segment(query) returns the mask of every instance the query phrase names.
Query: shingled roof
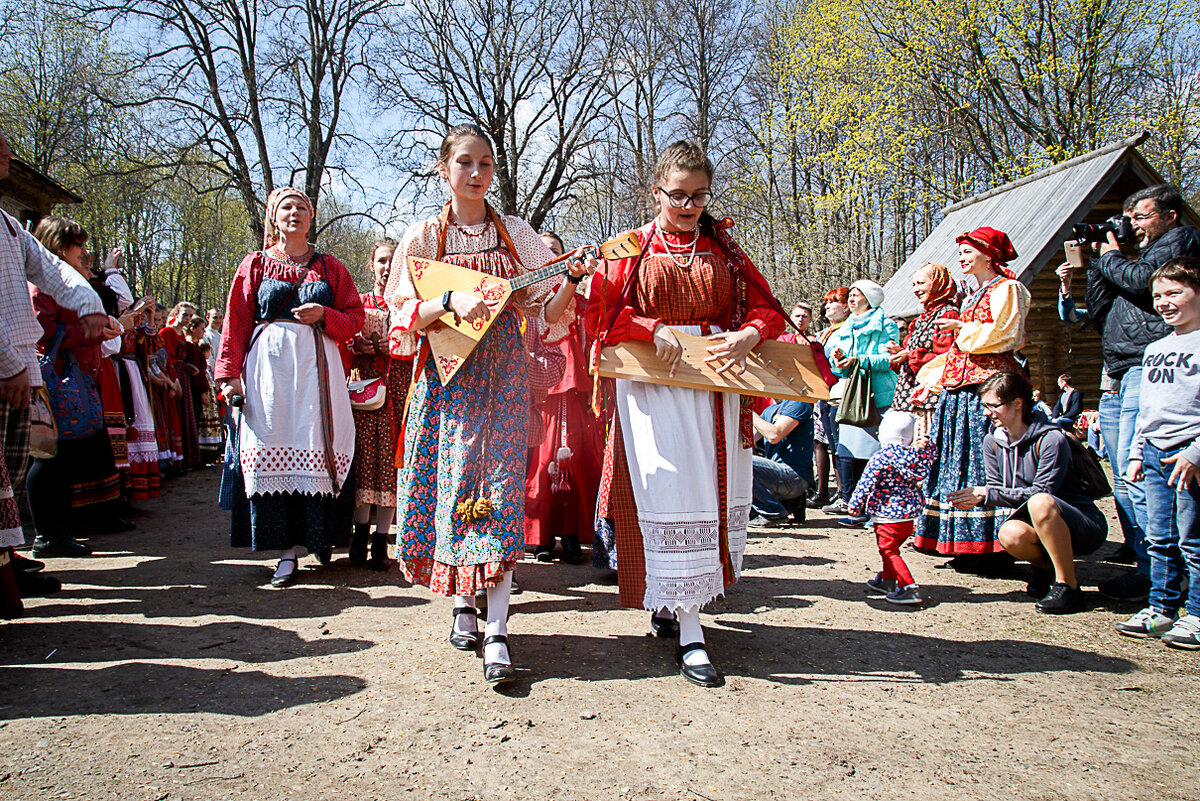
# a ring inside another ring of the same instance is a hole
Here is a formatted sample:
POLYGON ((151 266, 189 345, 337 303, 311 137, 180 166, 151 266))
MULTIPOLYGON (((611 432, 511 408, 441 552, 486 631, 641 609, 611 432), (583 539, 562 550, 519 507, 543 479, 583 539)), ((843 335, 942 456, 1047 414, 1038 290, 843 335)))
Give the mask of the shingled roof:
MULTIPOLYGON (((1120 211, 1122 199, 1140 188, 1166 182, 1136 149, 1150 136, 1146 131, 943 208, 944 219, 910 256, 886 284, 884 308, 889 316, 913 317, 922 310, 911 290, 912 274, 925 263, 934 262, 948 266, 957 279, 964 280, 957 263, 956 236, 985 224, 1006 232, 1020 256, 1009 266, 1027 287, 1049 262, 1061 263, 1064 243, 1068 238, 1073 224, 1085 221, 1100 221, 1120 211)), ((1200 217, 1185 205, 1185 223, 1200 226, 1200 217)))

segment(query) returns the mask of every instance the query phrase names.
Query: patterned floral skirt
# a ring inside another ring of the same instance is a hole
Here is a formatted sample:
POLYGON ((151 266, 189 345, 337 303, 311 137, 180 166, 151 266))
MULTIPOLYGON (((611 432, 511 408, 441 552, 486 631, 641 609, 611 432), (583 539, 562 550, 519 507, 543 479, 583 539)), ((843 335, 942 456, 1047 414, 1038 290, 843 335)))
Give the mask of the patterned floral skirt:
POLYGON ((963 488, 986 485, 982 446, 985 435, 992 430, 992 424, 985 418, 975 385, 943 393, 933 414, 930 434, 938 448, 939 457, 932 468, 925 485, 926 498, 925 515, 916 522, 914 542, 916 548, 948 555, 998 553, 1004 550, 996 535, 1011 510, 979 507, 965 511, 956 509, 948 500, 949 495, 963 488))
POLYGON ((467 595, 496 584, 524 552, 525 476, 529 400, 524 346, 516 312, 505 310, 448 385, 441 385, 431 358, 426 359, 414 386, 404 440, 404 467, 400 470, 397 485, 397 553, 407 579, 443 595, 467 595), (457 509, 462 502, 490 500, 491 512, 480 519, 468 520, 457 509))

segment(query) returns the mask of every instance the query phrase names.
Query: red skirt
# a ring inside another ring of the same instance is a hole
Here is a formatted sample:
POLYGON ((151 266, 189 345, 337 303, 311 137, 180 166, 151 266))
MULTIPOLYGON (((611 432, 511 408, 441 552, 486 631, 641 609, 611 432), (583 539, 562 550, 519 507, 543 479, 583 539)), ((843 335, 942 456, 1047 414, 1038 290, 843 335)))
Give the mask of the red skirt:
POLYGON ((527 472, 525 534, 526 546, 552 545, 554 536, 578 536, 581 543, 591 543, 595 526, 596 502, 601 477, 603 454, 602 423, 591 413, 589 397, 583 392, 570 390, 549 396, 539 409, 546 434, 537 449, 532 451, 527 472), (560 462, 556 457, 560 448, 570 448, 571 456, 560 462), (560 480, 550 473, 552 463, 558 471, 560 480))
POLYGON ((104 425, 107 430, 113 454, 114 465, 118 470, 123 472, 129 469, 125 412, 121 389, 116 369, 112 358, 100 358, 97 373, 97 384, 103 409, 104 425))

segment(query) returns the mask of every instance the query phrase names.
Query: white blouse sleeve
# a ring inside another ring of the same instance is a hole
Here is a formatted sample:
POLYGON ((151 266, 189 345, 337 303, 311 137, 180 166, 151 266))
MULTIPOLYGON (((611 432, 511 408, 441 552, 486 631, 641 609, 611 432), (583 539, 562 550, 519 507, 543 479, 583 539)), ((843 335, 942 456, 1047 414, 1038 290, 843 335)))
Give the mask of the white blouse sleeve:
POLYGON ((956 337, 955 342, 959 349, 966 353, 1001 353, 1014 351, 1023 344, 1025 321, 1029 311, 1031 297, 1027 288, 1017 280, 1007 280, 994 290, 989 299, 990 310, 993 321, 989 323, 964 322, 956 337))
POLYGON ((417 336, 414 328, 420 302, 408 269, 407 256, 414 256, 430 258, 436 251, 437 223, 435 219, 422 221, 410 227, 394 253, 384 294, 390 313, 389 333, 390 353, 393 357, 413 356, 417 350, 417 336))
MULTIPOLYGON (((549 279, 530 286, 514 295, 514 301, 525 314, 537 321, 537 328, 546 342, 555 342, 569 335, 571 324, 576 320, 577 299, 573 299, 559 320, 552 324, 545 319, 545 305, 565 280, 564 276, 559 276, 555 279, 549 279)), ((503 221, 516 250, 523 272, 533 272, 544 266, 555 257, 553 252, 548 248, 535 230, 527 222, 516 217, 504 216, 503 221)))

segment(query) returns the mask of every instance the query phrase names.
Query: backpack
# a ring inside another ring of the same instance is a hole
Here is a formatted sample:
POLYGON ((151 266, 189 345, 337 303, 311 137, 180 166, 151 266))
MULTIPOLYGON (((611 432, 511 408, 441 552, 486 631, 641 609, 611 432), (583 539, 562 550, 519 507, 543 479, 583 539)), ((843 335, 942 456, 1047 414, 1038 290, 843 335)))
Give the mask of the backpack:
MULTIPOLYGON (((1072 470, 1069 474, 1084 495, 1094 501, 1112 495, 1112 488, 1107 476, 1096 455, 1084 446, 1074 432, 1063 430, 1062 432, 1067 441, 1072 459, 1072 470)), ((1040 436, 1034 446, 1035 455, 1040 459, 1040 445, 1042 440, 1040 436)))

